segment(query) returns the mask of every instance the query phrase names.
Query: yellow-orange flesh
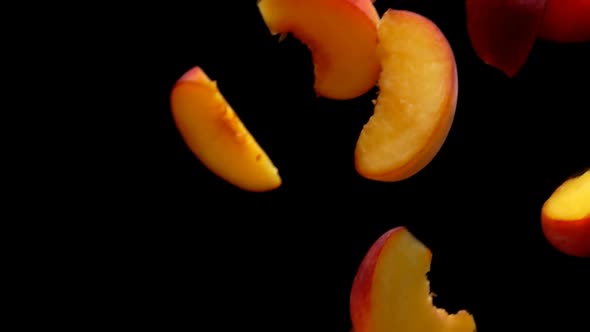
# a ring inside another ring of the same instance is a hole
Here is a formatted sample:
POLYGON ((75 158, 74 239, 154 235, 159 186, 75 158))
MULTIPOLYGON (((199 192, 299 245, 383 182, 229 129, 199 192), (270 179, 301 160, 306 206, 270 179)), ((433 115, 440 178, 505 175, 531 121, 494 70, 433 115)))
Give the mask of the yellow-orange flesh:
POLYGON ((430 250, 405 229, 394 236, 400 237, 387 242, 377 263, 373 281, 373 322, 371 330, 366 332, 412 332, 416 331, 440 332, 444 331, 455 332, 475 332, 475 323, 472 316, 464 310, 450 315, 443 309, 433 307, 429 284, 426 274, 430 270, 431 254, 430 250))
POLYGON ((258 192, 271 190, 281 186, 281 179, 276 168, 268 156, 249 132, 237 115, 219 91, 216 83, 210 80, 200 68, 195 67, 184 75, 173 88, 171 99, 171 107, 176 125, 189 148, 207 168, 225 180, 244 190, 258 192))
POLYGON ((385 181, 398 181, 410 177, 426 166, 439 151, 450 129, 454 115, 457 98, 458 86, 455 59, 449 44, 445 37, 435 24, 426 18, 415 13, 390 9, 382 17, 378 31, 379 40, 378 53, 382 68, 378 84, 379 93, 373 115, 363 129, 358 140, 355 155, 357 171, 362 175, 370 179, 385 181))
POLYGON ((553 219, 565 221, 575 221, 590 217, 590 169, 580 176, 566 181, 556 190, 546 202, 544 207, 545 213, 553 219))
POLYGON ((355 98, 365 93, 376 85, 380 69, 380 65, 376 55, 378 14, 371 2, 367 0, 260 0, 258 6, 263 18, 271 33, 276 34, 292 33, 296 38, 308 46, 311 52, 314 65, 315 79, 314 87, 317 94, 323 97, 342 100, 355 98))

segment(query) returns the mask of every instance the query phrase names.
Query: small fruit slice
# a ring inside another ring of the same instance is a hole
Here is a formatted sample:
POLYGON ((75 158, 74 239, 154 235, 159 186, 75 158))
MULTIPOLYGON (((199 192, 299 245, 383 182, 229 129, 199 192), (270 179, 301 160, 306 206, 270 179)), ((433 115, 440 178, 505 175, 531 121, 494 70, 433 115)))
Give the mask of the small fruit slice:
POLYGON ((379 37, 378 54, 381 62, 382 70, 378 84, 379 92, 373 115, 360 133, 355 152, 355 165, 358 173, 365 178, 381 181, 398 181, 408 178, 423 169, 436 155, 444 142, 452 124, 456 107, 458 88, 458 81, 455 60, 450 46, 444 35, 432 21, 418 14, 407 11, 389 9, 382 17, 379 27, 379 37))
POLYGON ((310 48, 314 65, 315 75, 314 89, 317 95, 332 99, 343 100, 355 98, 365 93, 375 86, 380 69, 376 54, 378 14, 371 0, 259 0, 258 6, 264 20, 272 34, 282 34, 291 33, 310 48))
POLYGON ((590 41, 590 1, 586 0, 547 0, 547 5, 541 29, 540 28, 539 37, 551 41, 565 43, 577 43, 590 41))
POLYGON ((582 257, 590 257, 590 169, 580 176, 569 179, 558 187, 544 204, 541 211, 542 229, 547 240, 558 250, 568 255, 582 257))
POLYGON ((426 275, 429 270, 432 256, 431 251, 411 234, 405 227, 397 227, 383 234, 371 247, 361 263, 353 282, 350 299, 350 310, 354 332, 413 332, 418 331, 439 332, 475 332, 476 326, 473 318, 465 309, 450 315, 443 309, 438 308, 433 305, 429 284, 426 275))
POLYGON ((183 75, 173 87, 171 95, 171 110, 177 127, 186 144, 194 154, 209 170, 230 183, 244 190, 257 192, 268 191, 281 186, 281 179, 275 166, 247 129, 219 91, 215 82, 210 80, 203 70, 198 67, 194 67, 183 75))
POLYGON ((500 70, 510 77, 515 76, 525 64, 536 39, 542 22, 546 4, 546 0, 466 0, 466 9, 468 33, 473 47, 477 55, 487 64, 500 70))

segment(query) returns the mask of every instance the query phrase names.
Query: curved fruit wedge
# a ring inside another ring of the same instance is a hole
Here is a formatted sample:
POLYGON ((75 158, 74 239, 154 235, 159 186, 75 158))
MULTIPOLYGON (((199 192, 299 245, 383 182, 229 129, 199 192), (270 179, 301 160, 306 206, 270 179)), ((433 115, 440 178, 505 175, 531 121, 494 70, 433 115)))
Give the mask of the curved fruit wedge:
POLYGON ((432 303, 429 284, 426 275, 430 268, 432 254, 428 248, 418 240, 404 227, 397 227, 383 234, 371 247, 361 263, 353 282, 350 300, 350 310, 354 332, 412 332, 417 331, 440 332, 475 332, 476 326, 473 317, 466 311, 462 310, 455 314, 449 315, 444 309, 436 308, 432 303))
POLYGON ((452 124, 456 106, 458 87, 457 71, 454 56, 450 46, 444 35, 432 21, 416 13, 389 9, 382 17, 379 27, 379 37, 378 54, 381 61, 382 70, 378 84, 379 90, 374 113, 361 132, 355 150, 355 164, 357 172, 365 178, 381 181, 398 181, 408 178, 421 170, 435 157, 445 140, 452 124))
POLYGON ((544 15, 546 0, 466 0, 466 9, 468 33, 473 47, 478 56, 487 64, 500 70, 510 77, 516 75, 525 64, 536 39, 544 15))
POLYGON ((318 96, 334 99, 343 100, 355 98, 365 93, 375 86, 380 69, 376 54, 378 14, 371 0, 259 0, 258 6, 264 20, 272 34, 280 34, 291 33, 298 39, 308 46, 311 52, 315 71, 315 79, 314 88, 318 96))
POLYGON ((590 257, 590 169, 580 176, 569 179, 559 186, 556 190, 544 204, 541 211, 542 229, 547 240, 558 250, 568 255, 583 257, 590 257))
POLYGON ((590 1, 586 0, 547 0, 547 5, 541 28, 539 32, 539 37, 551 41, 565 43, 573 43, 586 42, 590 41, 590 1))
POLYGON ((171 109, 177 127, 185 142, 198 159, 211 171, 228 182, 244 190, 258 192, 271 190, 281 186, 281 179, 276 168, 267 155, 251 135, 219 91, 215 82, 210 80, 201 68, 195 67, 184 74, 174 86, 171 95, 171 109))

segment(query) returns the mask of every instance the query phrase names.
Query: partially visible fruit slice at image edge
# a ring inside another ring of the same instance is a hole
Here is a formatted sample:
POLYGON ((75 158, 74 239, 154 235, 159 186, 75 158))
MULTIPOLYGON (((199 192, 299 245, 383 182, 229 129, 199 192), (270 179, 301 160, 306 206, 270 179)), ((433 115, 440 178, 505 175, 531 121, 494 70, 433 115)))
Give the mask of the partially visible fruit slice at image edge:
POLYGON ((474 51, 483 62, 500 70, 509 77, 515 76, 526 63, 541 28, 547 0, 466 0, 466 13, 468 34, 474 51))
POLYGON ((432 257, 431 251, 421 242, 412 235, 406 227, 400 226, 387 231, 376 240, 370 248, 361 263, 353 282, 350 298, 350 310, 354 332, 412 332, 417 331, 440 332, 473 332, 477 329, 474 319, 466 310, 461 310, 455 314, 449 314, 443 309, 433 306, 429 283, 426 275, 429 271, 432 257))
POLYGON ((378 14, 371 0, 258 0, 258 6, 265 23, 273 35, 279 34, 284 37, 288 32, 307 46, 311 53, 314 69, 314 90, 318 96, 338 100, 346 100, 356 98, 367 92, 375 86, 380 71, 379 62, 376 55, 378 14))
POLYGON ((563 182, 551 195, 544 203, 541 212, 542 229, 546 238, 556 249, 565 254, 578 257, 590 257, 590 169, 580 175, 569 179, 563 182))

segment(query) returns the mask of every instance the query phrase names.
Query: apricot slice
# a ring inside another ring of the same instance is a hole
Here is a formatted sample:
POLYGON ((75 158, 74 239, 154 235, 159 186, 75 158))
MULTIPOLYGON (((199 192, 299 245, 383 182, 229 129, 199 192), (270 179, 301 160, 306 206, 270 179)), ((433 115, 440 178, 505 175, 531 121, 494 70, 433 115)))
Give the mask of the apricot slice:
POLYGON ((171 95, 171 109, 175 123, 182 137, 192 152, 208 169, 221 178, 246 191, 260 192, 275 189, 281 185, 281 179, 275 166, 247 129, 219 91, 216 82, 210 80, 203 70, 198 67, 194 67, 183 75, 173 87, 171 95))
POLYGON ((343 100, 355 98, 365 93, 375 86, 378 78, 380 67, 376 54, 378 14, 371 0, 259 0, 258 6, 264 20, 272 34, 284 34, 289 33, 308 46, 311 52, 315 74, 314 90, 318 96, 339 100, 343 100))
POLYGON ((466 0, 467 29, 473 47, 477 55, 487 64, 500 70, 510 77, 515 76, 525 64, 532 49, 542 22, 545 10, 546 0, 466 0))
POLYGON ((568 255, 582 257, 590 257, 590 169, 582 175, 568 179, 558 187, 544 204, 541 211, 542 227, 543 232, 546 238, 557 250, 568 255))
POLYGON ((371 246, 361 263, 354 279, 350 296, 350 310, 354 332, 412 332, 417 331, 440 332, 472 332, 476 330, 476 325, 472 316, 467 311, 462 310, 455 314, 449 314, 443 309, 435 307, 432 302, 429 284, 426 274, 430 269, 432 254, 430 250, 404 227, 397 227, 386 232, 371 246))
POLYGON ((410 177, 422 170, 437 154, 445 140, 452 124, 455 112, 458 90, 458 80, 454 55, 446 38, 433 22, 421 15, 407 11, 389 9, 382 17, 378 31, 379 35, 378 54, 382 68, 378 84, 379 92, 376 102, 374 113, 362 130, 358 139, 355 151, 355 166, 358 173, 365 178, 380 181, 399 181, 410 177))
POLYGON ((541 28, 539 32, 539 37, 551 41, 565 43, 577 43, 590 41, 590 1, 586 0, 547 0, 547 5, 541 28))

